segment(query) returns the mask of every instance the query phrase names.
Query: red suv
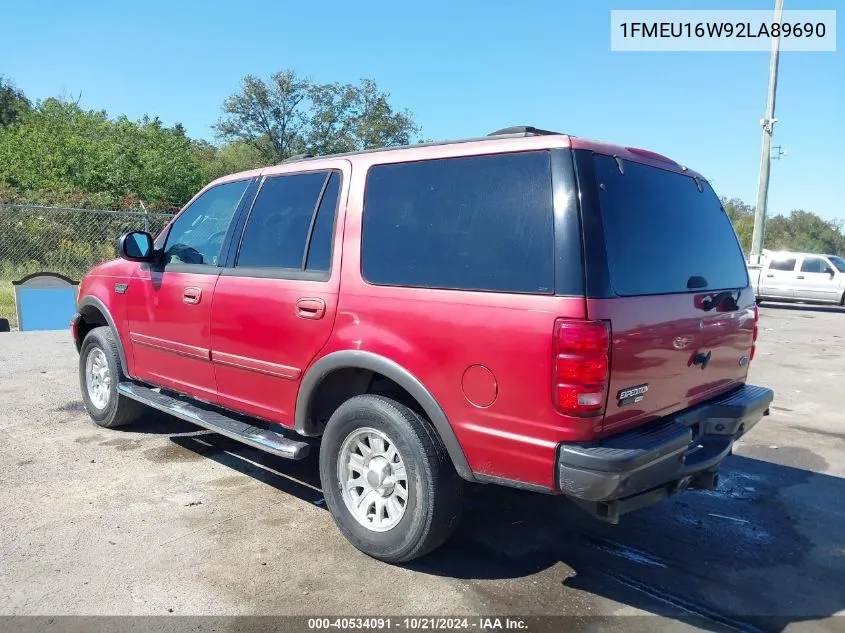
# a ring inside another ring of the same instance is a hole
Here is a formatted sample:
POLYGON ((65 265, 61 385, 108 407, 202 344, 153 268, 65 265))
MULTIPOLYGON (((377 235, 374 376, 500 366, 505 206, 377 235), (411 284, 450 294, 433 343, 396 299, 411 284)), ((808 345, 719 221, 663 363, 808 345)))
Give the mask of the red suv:
POLYGON ((359 549, 383 561, 409 561, 439 546, 456 527, 465 482, 492 483, 566 496, 600 519, 616 523, 620 515, 689 487, 712 489, 735 440, 767 414, 773 391, 745 384, 757 337, 757 311, 741 249, 728 217, 705 178, 653 152, 522 127, 474 139, 323 157, 300 157, 275 166, 218 179, 199 192, 156 239, 137 231, 119 238, 120 259, 97 266, 83 281, 72 331, 80 356, 80 382, 86 409, 97 424, 109 428, 137 421, 150 406, 278 456, 300 460, 317 446, 325 501, 340 530, 359 549))

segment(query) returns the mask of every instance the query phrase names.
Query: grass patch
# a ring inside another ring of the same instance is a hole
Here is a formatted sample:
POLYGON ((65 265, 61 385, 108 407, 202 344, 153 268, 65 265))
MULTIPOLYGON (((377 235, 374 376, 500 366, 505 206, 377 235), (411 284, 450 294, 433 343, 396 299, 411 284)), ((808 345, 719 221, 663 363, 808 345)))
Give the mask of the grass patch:
POLYGON ((0 318, 8 319, 10 324, 13 329, 17 327, 17 319, 15 305, 14 291, 12 281, 8 279, 0 279, 0 318))

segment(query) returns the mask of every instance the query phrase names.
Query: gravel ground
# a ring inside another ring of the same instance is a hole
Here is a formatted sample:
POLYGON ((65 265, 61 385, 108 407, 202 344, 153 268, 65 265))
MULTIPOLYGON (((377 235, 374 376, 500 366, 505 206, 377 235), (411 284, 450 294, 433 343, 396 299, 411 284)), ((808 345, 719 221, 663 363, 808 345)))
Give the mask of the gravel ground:
POLYGON ((834 308, 772 305, 761 308, 761 340, 749 381, 776 389, 773 411, 742 441, 724 467, 720 491, 690 492, 623 518, 619 527, 595 522, 563 499, 487 486, 471 494, 459 533, 433 555, 404 567, 384 565, 355 551, 339 534, 324 507, 314 458, 296 464, 266 455, 167 416, 152 413, 140 426, 111 431, 94 427, 83 410, 77 380, 77 356, 68 332, 0 334, 0 591, 0 615, 283 615, 543 615, 578 616, 555 624, 558 630, 670 631, 699 628, 712 631, 845 631, 845 600, 845 432, 839 391, 845 377, 845 311, 834 308))

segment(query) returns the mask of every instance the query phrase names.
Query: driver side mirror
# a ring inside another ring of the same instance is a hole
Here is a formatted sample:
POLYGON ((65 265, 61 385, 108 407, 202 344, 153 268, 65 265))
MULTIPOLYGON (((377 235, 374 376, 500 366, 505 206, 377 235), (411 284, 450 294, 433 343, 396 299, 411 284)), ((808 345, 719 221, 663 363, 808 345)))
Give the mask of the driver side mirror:
POLYGON ((152 260, 154 251, 152 236, 148 233, 141 231, 130 231, 122 234, 118 241, 118 256, 124 259, 135 262, 148 262, 152 260))
POLYGON ((823 272, 830 275, 831 279, 835 274, 834 270, 830 267, 829 266, 825 268, 823 272))

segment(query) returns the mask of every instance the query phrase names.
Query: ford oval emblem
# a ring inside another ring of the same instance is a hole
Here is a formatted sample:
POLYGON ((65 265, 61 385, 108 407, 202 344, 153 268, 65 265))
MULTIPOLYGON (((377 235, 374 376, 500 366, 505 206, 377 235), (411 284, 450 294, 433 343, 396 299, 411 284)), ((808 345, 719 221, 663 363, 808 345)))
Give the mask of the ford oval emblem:
POLYGON ((744 367, 748 362, 748 357, 744 355, 739 359, 739 366, 744 367))
POLYGON ((685 348, 689 346, 692 341, 692 337, 688 336, 677 336, 673 341, 673 347, 680 350, 685 348))

